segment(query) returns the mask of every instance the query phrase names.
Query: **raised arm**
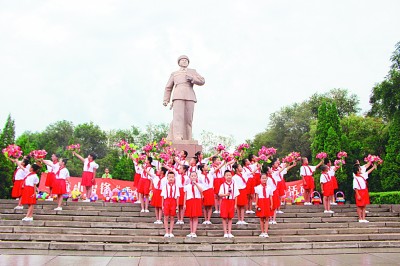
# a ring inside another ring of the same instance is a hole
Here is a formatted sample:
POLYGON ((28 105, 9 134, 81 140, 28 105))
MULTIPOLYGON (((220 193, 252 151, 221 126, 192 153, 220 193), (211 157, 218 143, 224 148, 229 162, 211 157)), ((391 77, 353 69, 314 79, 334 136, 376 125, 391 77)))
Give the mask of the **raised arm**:
POLYGON ((376 164, 372 164, 374 165, 367 171, 367 174, 370 174, 373 170, 377 169, 377 165, 376 164))
POLYGON ((316 166, 316 168, 320 167, 323 163, 324 162, 323 158, 316 166))
POLYGON ((84 158, 80 155, 78 154, 74 151, 72 152, 74 156, 75 156, 83 162, 84 162, 84 158))

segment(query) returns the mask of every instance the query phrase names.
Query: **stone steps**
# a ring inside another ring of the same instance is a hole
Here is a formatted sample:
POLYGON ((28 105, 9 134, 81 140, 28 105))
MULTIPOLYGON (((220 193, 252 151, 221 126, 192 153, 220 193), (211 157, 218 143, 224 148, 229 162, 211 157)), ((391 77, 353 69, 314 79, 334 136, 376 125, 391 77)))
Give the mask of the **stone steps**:
POLYGON ((382 247, 400 247, 400 220, 398 208, 391 205, 370 205, 367 209, 371 212, 367 215, 370 223, 358 223, 355 206, 350 204, 333 206, 334 214, 324 214, 322 206, 282 206, 283 214, 277 214, 277 225, 270 225, 269 238, 260 238, 259 220, 254 214, 244 216, 249 225, 233 225, 233 233, 236 238, 230 239, 223 238, 221 220, 218 214, 213 214, 212 225, 202 225, 203 218, 199 218, 198 237, 194 239, 185 237, 190 231, 188 221, 185 217, 185 225, 174 225, 174 232, 175 238, 165 240, 163 225, 154 224, 155 216, 152 207, 149 213, 141 213, 139 204, 128 203, 114 203, 96 202, 92 203, 72 202, 63 202, 63 211, 54 211, 56 202, 38 201, 35 210, 33 222, 21 222, 27 210, 14 210, 16 200, 0 200, 0 248, 22 248, 54 250, 52 249, 114 251, 202 251, 304 249, 382 247))

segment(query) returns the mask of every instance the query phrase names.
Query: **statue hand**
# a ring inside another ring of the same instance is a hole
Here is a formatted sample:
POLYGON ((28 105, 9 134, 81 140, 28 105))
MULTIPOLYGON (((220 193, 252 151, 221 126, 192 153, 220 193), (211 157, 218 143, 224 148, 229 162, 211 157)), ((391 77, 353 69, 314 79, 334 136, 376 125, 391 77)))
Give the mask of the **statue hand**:
POLYGON ((163 104, 165 106, 169 105, 168 104, 168 102, 164 101, 163 104))
POLYGON ((185 78, 187 79, 185 80, 192 81, 193 79, 193 77, 192 77, 188 75, 187 74, 185 78))

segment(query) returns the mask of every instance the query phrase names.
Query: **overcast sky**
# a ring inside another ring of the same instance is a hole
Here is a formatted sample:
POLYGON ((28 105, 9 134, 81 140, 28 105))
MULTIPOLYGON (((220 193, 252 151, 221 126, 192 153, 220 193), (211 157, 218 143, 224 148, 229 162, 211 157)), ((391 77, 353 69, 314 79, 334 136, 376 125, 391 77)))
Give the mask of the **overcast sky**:
POLYGON ((194 68, 207 80, 204 86, 195 88, 198 100, 195 109, 193 132, 198 140, 203 129, 219 135, 233 135, 238 143, 252 138, 267 127, 269 115, 284 106, 303 101, 316 92, 322 93, 334 88, 345 88, 359 97, 363 112, 369 109, 368 99, 374 84, 381 81, 389 70, 391 54, 400 38, 400 1, 348 1, 304 1, 207 1, 124 1, 82 0, 54 1, 4 1, 0 2, 0 127, 4 125, 9 112, 15 120, 17 136, 25 131, 43 131, 47 125, 60 120, 72 121, 75 125, 92 121, 103 129, 126 129, 133 125, 143 128, 148 124, 170 123, 173 113, 162 105, 164 89, 171 72, 178 69, 176 58, 183 53, 190 57, 190 68, 194 68))

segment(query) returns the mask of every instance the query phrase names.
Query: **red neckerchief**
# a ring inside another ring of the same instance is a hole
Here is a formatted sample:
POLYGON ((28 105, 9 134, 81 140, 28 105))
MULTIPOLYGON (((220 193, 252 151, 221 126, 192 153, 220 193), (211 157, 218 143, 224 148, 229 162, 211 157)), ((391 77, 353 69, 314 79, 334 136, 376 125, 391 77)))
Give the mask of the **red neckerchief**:
MULTIPOLYGON (((226 193, 225 186, 226 188, 225 183, 228 187, 228 191, 229 191, 229 187, 230 189, 232 184, 232 189, 230 193, 231 194, 235 193, 234 192, 234 186, 233 182, 229 183, 225 182, 223 186, 224 192, 225 195, 226 193)), ((229 195, 228 197, 230 197, 229 195)))
POLYGON ((246 182, 241 173, 240 173, 238 174, 237 174, 242 180, 245 185, 246 185, 246 182))
POLYGON ((277 184, 275 180, 272 176, 268 176, 268 178, 270 178, 273 182, 276 187, 277 184))
POLYGON ((176 187, 174 191, 173 189, 173 185, 175 184, 169 184, 168 182, 167 187, 168 185, 170 186, 170 190, 169 197, 168 196, 168 188, 167 191, 167 198, 175 198, 176 189, 176 187))
POLYGON ((264 198, 268 198, 266 196, 266 188, 267 188, 266 184, 260 184, 262 185, 263 195, 264 198))
POLYGON ((192 173, 192 172, 196 172, 196 166, 191 166, 189 172, 192 173))
POLYGON ((281 181, 283 181, 283 176, 282 176, 280 171, 279 173, 279 169, 277 166, 276 168, 272 168, 272 171, 277 172, 278 172, 278 174, 280 178, 281 181))
POLYGON ((204 173, 206 183, 209 184, 210 183, 209 179, 207 175, 207 172, 204 173))
POLYGON ((216 168, 219 166, 214 165, 213 166, 215 170, 215 175, 217 179, 218 177, 218 175, 220 171, 221 170, 216 168))
POLYGON ((56 176, 59 176, 61 170, 65 168, 65 166, 63 167, 60 166, 58 172, 57 170, 56 176))
POLYGON ((88 159, 88 161, 87 168, 89 172, 90 167, 90 163, 94 161, 88 159))
POLYGON ((157 188, 159 191, 161 189, 160 185, 161 187, 161 182, 163 177, 161 177, 160 179, 159 177, 159 180, 157 188))
POLYGON ((181 174, 181 180, 182 186, 184 186, 185 180, 185 174, 181 174))
POLYGON ((192 182, 192 190, 193 198, 196 198, 195 193, 195 187, 194 189, 195 186, 192 182))

